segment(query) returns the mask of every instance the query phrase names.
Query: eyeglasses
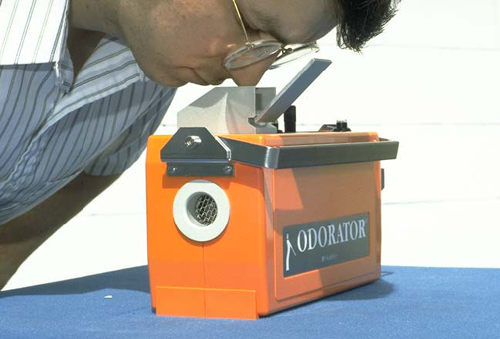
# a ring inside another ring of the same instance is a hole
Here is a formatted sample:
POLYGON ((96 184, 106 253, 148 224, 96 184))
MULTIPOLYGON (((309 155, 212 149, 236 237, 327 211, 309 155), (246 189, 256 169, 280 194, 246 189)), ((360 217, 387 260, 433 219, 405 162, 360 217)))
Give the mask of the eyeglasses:
POLYGON ((246 41, 245 46, 235 51, 226 57, 224 61, 224 67, 229 70, 244 67, 256 63, 272 56, 277 55, 276 59, 270 67, 269 69, 274 69, 282 65, 295 60, 305 55, 319 51, 319 47, 317 42, 313 42, 305 44, 292 44, 286 45, 276 40, 265 39, 250 42, 241 14, 237 5, 236 0, 232 0, 241 26, 245 36, 246 41))

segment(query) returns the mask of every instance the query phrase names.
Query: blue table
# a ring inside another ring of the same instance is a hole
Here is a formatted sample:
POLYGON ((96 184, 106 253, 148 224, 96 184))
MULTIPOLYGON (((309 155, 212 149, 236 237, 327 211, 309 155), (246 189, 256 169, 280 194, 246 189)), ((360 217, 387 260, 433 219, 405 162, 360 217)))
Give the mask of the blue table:
POLYGON ((56 338, 149 338, 212 338, 216 339, 233 338, 418 338, 500 338, 500 269, 413 268, 405 267, 383 267, 383 277, 378 282, 298 307, 255 321, 219 320, 158 317, 151 312, 147 267, 138 267, 60 282, 9 291, 0 293, 0 339, 33 338, 47 339, 56 338))

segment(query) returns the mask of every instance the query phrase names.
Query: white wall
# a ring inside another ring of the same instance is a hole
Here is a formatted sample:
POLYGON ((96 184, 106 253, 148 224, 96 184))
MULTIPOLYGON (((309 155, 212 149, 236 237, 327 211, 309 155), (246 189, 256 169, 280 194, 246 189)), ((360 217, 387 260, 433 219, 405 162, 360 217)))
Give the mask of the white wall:
MULTIPOLYGON (((383 192, 383 265, 500 267, 500 248, 497 240, 500 236, 500 225, 497 212, 500 208, 500 151, 500 110, 498 81, 500 74, 500 0, 403 0, 397 17, 390 23, 383 35, 373 40, 361 56, 336 48, 334 35, 328 36, 321 41, 322 51, 318 57, 332 59, 333 65, 297 102, 299 129, 308 130, 338 119, 347 119, 355 131, 376 130, 381 136, 400 141, 399 160, 383 163, 386 170, 386 188, 383 192)), ((142 160, 35 253, 23 266, 7 287, 11 288, 132 266, 146 264, 144 185, 144 165, 142 160)), ((175 125, 175 113, 209 89, 190 85, 181 89, 158 133, 170 133, 175 125)), ((304 63, 279 71, 269 72, 259 85, 282 87, 304 63)))

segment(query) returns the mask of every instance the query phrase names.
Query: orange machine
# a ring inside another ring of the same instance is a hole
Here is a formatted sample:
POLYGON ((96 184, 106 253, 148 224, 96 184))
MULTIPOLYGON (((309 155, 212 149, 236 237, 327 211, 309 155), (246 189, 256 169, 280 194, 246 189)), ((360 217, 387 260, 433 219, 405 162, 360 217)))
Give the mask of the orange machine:
POLYGON ((214 136, 206 128, 182 128, 173 136, 154 136, 150 138, 147 154, 147 194, 148 252, 152 305, 158 315, 221 318, 252 319, 377 280, 380 275, 381 234, 380 196, 382 187, 380 160, 396 158, 398 143, 379 139, 376 133, 330 132, 238 135, 214 136))
POLYGON ((172 136, 152 136, 149 141, 147 155, 147 189, 148 255, 152 305, 158 315, 222 318, 253 319, 376 280, 380 275, 381 232, 380 195, 383 183, 380 160, 395 159, 399 143, 379 139, 376 133, 352 133, 345 122, 323 126, 319 132, 296 133, 294 100, 332 63, 328 60, 312 59, 277 96, 275 88, 237 87, 216 87, 178 113, 178 131, 172 136), (276 121, 284 113, 285 133, 279 133, 276 121))

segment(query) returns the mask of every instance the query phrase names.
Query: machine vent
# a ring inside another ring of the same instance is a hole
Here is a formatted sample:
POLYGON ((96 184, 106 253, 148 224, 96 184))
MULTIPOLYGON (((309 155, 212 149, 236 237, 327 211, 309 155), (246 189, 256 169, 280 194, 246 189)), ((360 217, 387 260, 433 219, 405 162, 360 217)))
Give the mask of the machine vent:
POLYGON ((217 217, 218 207, 217 209, 217 204, 211 196, 206 194, 201 194, 197 199, 195 204, 194 215, 193 215, 197 222, 203 225, 208 226, 214 223, 214 222, 217 217))

